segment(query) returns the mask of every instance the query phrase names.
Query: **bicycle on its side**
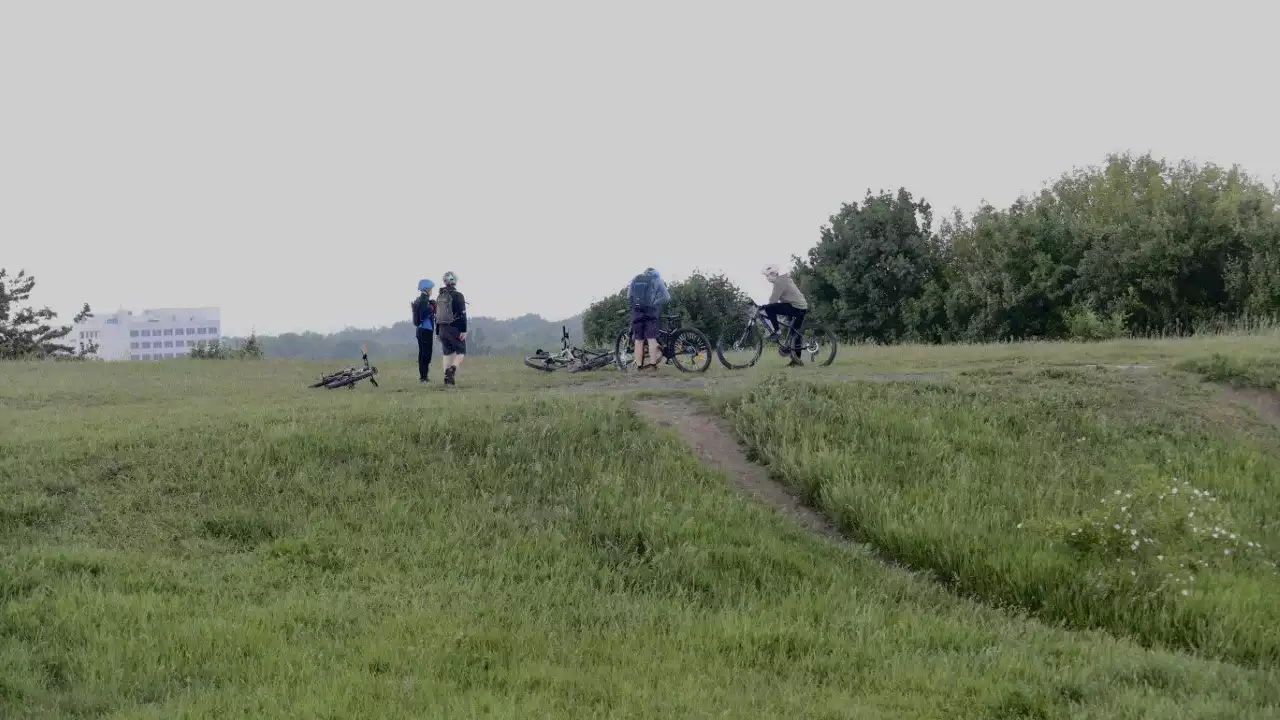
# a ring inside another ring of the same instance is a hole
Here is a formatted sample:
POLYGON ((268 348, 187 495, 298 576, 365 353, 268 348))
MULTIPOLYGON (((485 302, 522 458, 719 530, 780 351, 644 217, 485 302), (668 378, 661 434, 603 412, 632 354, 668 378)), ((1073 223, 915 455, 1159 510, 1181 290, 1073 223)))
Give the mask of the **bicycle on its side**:
POLYGON ((375 387, 379 387, 376 377, 378 370, 369 363, 366 346, 362 346, 362 353, 363 367, 349 367, 324 376, 317 382, 308 386, 312 388, 320 388, 335 389, 342 386, 352 390, 359 381, 367 380, 375 387))
MULTIPOLYGON (((661 315, 657 341, 665 363, 674 365, 683 372, 705 372, 709 367, 711 359, 711 345, 706 335, 697 329, 678 325, 681 319, 679 315, 661 315)), ((637 363, 644 358, 636 359, 634 349, 635 341, 633 331, 629 328, 619 333, 615 342, 614 356, 619 370, 626 372, 635 361, 637 363)), ((647 341, 643 351, 649 350, 647 341)))
POLYGON ((603 349, 598 350, 570 347, 570 337, 566 326, 562 326, 562 349, 556 353, 549 353, 539 348, 534 355, 525 358, 524 364, 533 369, 550 372, 565 368, 571 373, 597 369, 608 365, 613 359, 613 354, 603 349))
POLYGON ((809 361, 820 366, 829 366, 834 360, 838 345, 835 335, 820 325, 811 324, 807 317, 800 330, 801 341, 798 353, 792 350, 792 320, 785 316, 779 316, 777 329, 772 326, 762 306, 753 305, 745 314, 743 322, 729 325, 721 333, 716 342, 716 355, 722 365, 729 369, 744 369, 754 366, 762 355, 767 337, 771 337, 770 344, 776 346, 782 357, 808 356, 809 361))

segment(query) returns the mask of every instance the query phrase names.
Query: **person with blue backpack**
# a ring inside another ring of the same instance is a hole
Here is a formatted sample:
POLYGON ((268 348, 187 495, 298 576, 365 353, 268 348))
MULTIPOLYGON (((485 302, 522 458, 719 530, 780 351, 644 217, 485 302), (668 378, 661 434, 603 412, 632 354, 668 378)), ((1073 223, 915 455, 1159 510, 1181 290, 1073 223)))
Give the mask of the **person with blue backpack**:
POLYGON ((651 267, 633 278, 628 290, 628 304, 630 312, 630 324, 635 346, 635 361, 638 370, 650 370, 655 371, 659 368, 660 354, 657 339, 660 321, 661 307, 670 301, 671 297, 667 287, 657 271, 651 267), (648 342, 650 363, 642 363, 644 345, 648 342))
POLYGON ((418 362, 420 378, 420 383, 424 384, 428 383, 434 340, 433 330, 437 312, 436 302, 431 299, 431 292, 435 284, 429 279, 423 279, 418 282, 419 296, 411 303, 412 313, 412 320, 415 327, 418 346, 418 362))

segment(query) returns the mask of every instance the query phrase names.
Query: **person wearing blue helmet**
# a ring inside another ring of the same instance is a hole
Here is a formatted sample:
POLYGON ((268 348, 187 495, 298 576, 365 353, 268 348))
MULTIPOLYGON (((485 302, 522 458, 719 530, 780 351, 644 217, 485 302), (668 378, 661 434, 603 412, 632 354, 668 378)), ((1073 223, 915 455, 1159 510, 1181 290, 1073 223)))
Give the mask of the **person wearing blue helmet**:
POLYGON ((433 331, 437 311, 436 302, 431 299, 431 293, 434 286, 433 280, 423 279, 418 282, 419 295, 412 303, 412 321, 415 327, 418 346, 418 362, 420 378, 420 383, 425 384, 429 382, 429 373, 434 342, 433 331))
POLYGON ((633 278, 628 289, 628 301, 631 329, 635 345, 635 362, 639 370, 658 370, 660 355, 657 338, 660 321, 661 307, 670 301, 670 294, 658 271, 651 267, 633 278), (648 342, 650 363, 642 363, 644 345, 648 342))

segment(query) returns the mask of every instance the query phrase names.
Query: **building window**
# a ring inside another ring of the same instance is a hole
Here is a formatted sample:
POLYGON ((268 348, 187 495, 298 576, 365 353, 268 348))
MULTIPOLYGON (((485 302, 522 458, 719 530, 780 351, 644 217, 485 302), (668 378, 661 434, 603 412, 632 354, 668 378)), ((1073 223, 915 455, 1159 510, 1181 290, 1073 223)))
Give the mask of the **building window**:
POLYGON ((172 348, 173 346, 173 341, 169 340, 171 341, 165 341, 164 343, 164 347, 168 348, 172 348))
POLYGON ((150 337, 151 331, 149 330, 142 330, 140 334, 144 337, 150 337))
POLYGON ((149 354, 143 354, 142 356, 142 360, 147 361, 151 360, 151 355, 149 354))
POLYGON ((130 348, 133 349, 138 349, 139 347, 139 343, 137 342, 131 342, 130 344, 130 348))
POLYGON ((131 330, 130 333, 130 337, 138 337, 139 335, 139 331, 135 330, 131 330))
POLYGON ((173 330, 171 329, 165 329, 162 333, 166 336, 172 336, 173 334, 173 330))
POLYGON ((186 334, 188 335, 192 335, 196 333, 196 332, 195 328, 187 328, 186 330, 186 334))

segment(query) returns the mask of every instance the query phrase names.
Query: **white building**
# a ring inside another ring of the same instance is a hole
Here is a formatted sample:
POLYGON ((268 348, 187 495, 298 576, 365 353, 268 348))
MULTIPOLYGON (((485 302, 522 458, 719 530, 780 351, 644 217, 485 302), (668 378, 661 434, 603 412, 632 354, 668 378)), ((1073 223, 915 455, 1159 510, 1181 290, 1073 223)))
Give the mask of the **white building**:
POLYGON ((220 309, 215 307, 146 309, 138 313, 123 309, 109 315, 96 315, 76 325, 70 337, 81 349, 94 342, 99 346, 96 357, 106 360, 157 360, 181 357, 202 341, 206 343, 221 337, 220 309))

